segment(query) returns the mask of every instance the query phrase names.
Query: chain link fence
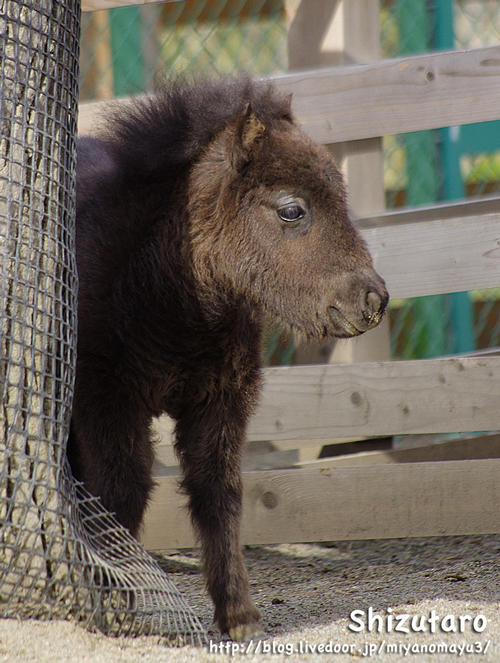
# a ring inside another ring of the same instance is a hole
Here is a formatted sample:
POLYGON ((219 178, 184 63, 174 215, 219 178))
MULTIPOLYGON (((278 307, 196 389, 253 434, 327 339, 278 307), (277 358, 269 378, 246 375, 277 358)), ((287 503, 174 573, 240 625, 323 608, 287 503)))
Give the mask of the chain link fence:
POLYGON ((101 99, 135 93, 151 89, 156 78, 200 71, 221 74, 229 74, 244 70, 256 76, 267 76, 284 72, 287 68, 287 44, 284 6, 282 0, 183 0, 164 4, 121 8, 83 14, 80 100, 101 99))
MULTIPOLYGON (((390 208, 406 205, 418 205, 473 196, 500 194, 500 122, 491 122, 384 138, 386 206, 390 208)), ((498 319, 500 308, 497 288, 486 291, 435 296, 395 302, 390 305, 392 356, 405 359, 431 357, 498 346, 500 342, 498 319)), ((381 5, 381 38, 384 57, 415 54, 431 51, 486 47, 500 44, 500 3, 489 0, 386 0, 381 5)))

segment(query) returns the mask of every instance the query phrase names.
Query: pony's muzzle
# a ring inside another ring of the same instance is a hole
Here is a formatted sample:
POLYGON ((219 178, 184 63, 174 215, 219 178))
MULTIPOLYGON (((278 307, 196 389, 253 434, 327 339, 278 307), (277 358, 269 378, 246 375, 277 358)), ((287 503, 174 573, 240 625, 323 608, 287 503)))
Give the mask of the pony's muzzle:
POLYGON ((359 335, 377 326, 380 322, 388 304, 389 296, 384 281, 373 271, 367 280, 351 285, 351 289, 357 292, 350 306, 346 306, 341 303, 329 306, 329 317, 335 328, 335 335, 342 337, 351 337, 359 335))

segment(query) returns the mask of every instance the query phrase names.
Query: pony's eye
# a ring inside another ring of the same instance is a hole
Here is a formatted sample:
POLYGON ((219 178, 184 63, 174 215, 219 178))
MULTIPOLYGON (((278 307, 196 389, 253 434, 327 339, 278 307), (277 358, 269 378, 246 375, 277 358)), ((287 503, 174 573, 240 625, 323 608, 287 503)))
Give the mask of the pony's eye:
POLYGON ((305 210, 301 206, 297 204, 290 204, 279 208, 277 212, 281 220, 288 222, 294 222, 299 220, 303 218, 306 214, 305 210))

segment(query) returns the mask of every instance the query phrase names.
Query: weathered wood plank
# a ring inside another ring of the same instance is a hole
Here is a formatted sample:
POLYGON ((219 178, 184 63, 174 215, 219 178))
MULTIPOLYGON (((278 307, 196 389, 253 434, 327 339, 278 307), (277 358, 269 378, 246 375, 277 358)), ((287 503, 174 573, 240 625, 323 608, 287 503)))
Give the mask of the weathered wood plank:
POLYGON ((268 368, 265 372, 265 386, 260 408, 250 425, 249 436, 250 440, 267 439, 333 438, 418 433, 434 433, 499 430, 500 357, 485 357, 354 364, 350 365, 326 365, 268 368))
MULTIPOLYGON (((427 129, 500 119, 500 46, 488 48, 393 59, 366 65, 343 66, 282 76, 274 79, 278 86, 294 95, 293 108, 304 129, 316 140, 322 143, 335 143, 427 129)), ((80 106, 79 133, 92 132, 95 116, 103 107, 100 101, 80 106)))
POLYGON ((371 251, 377 271, 384 277, 392 298, 401 298, 453 292, 500 286, 500 205, 497 213, 441 220, 418 222, 367 228, 361 230, 371 251))
MULTIPOLYGON (((288 442, 284 448, 299 448, 303 439, 305 445, 318 444, 318 440, 338 441, 388 435, 500 430, 500 409, 498 405, 500 390, 500 356, 475 356, 463 358, 352 364, 276 367, 264 369, 264 388, 259 409, 250 423, 248 437, 250 441, 268 440, 288 442)), ((161 417, 155 424, 155 428, 166 444, 171 437, 172 423, 168 417, 161 417)), ((165 450, 169 458, 174 458, 172 451, 165 450)))
POLYGON ((443 202, 420 206, 387 210, 382 213, 363 218, 357 218, 357 225, 364 229, 394 226, 407 224, 467 218, 475 218, 498 213, 500 209, 500 196, 496 195, 478 198, 472 198, 449 202, 443 202))
MULTIPOLYGON (((254 544, 313 541, 494 533, 500 531, 500 459, 403 464, 316 470, 312 469, 254 472, 244 474, 244 500, 241 538, 243 544, 254 544)), ((177 479, 170 477, 158 478, 158 485, 146 517, 142 541, 151 550, 192 547, 195 543, 183 496, 179 496, 177 479)))
POLYGON ((279 86, 293 93, 293 107, 304 128, 317 141, 327 143, 364 139, 392 134, 500 119, 500 47, 458 51, 380 61, 372 64, 333 68, 287 75, 274 79, 279 86))

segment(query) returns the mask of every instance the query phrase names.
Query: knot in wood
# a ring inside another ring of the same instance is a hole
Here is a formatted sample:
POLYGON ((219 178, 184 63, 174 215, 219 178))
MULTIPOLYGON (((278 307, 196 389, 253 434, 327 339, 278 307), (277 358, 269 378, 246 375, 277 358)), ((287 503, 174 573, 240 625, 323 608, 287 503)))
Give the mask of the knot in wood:
POLYGON ((262 496, 262 502, 265 507, 269 509, 275 509, 278 503, 278 499, 276 494, 270 491, 266 491, 262 496))

